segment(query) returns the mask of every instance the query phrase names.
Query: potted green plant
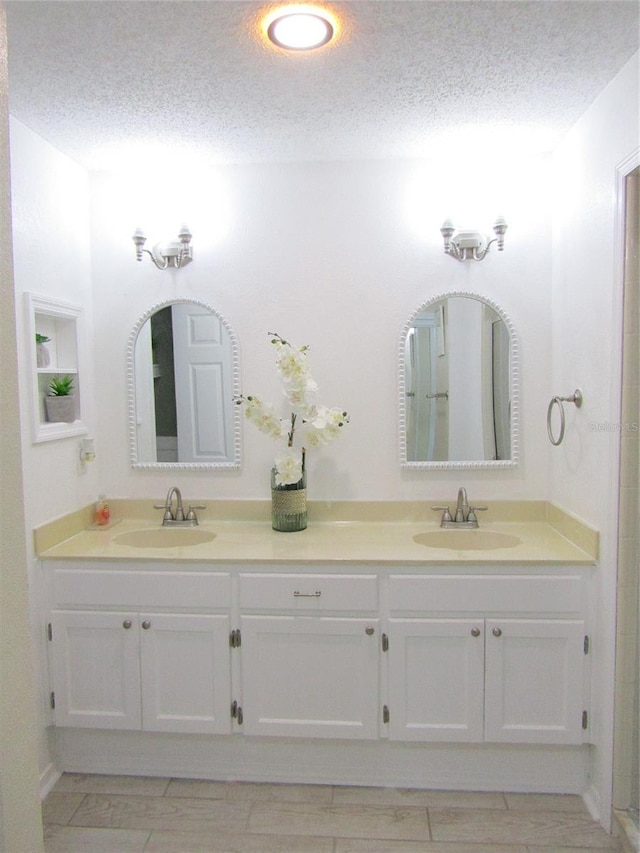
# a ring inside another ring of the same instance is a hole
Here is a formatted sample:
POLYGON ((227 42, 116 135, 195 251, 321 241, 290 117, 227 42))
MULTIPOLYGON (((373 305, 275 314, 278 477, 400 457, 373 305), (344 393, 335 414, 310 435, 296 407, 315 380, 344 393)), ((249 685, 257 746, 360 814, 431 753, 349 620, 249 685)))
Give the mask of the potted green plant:
POLYGON ((61 377, 55 375, 49 382, 49 393, 45 398, 45 405, 48 422, 73 422, 75 419, 75 398, 72 392, 73 388, 74 377, 66 375, 61 377))
POLYGON ((50 341, 50 338, 46 336, 36 332, 35 336, 36 344, 37 368, 46 367, 50 364, 50 354, 45 344, 50 341))

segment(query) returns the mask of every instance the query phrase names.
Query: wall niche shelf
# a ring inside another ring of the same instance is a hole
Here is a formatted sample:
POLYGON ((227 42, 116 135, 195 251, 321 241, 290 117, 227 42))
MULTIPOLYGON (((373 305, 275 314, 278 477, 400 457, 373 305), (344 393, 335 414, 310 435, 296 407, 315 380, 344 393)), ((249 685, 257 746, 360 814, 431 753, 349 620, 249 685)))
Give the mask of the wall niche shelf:
POLYGON ((32 376, 32 441, 37 443, 86 434, 88 430, 82 419, 81 396, 81 379, 79 367, 79 348, 81 317, 81 307, 27 292, 25 295, 28 330, 30 372, 32 376), (74 421, 48 421, 45 403, 50 381, 54 377, 73 376, 74 421), (44 345, 47 351, 39 354, 36 342, 36 333, 50 339, 44 345))

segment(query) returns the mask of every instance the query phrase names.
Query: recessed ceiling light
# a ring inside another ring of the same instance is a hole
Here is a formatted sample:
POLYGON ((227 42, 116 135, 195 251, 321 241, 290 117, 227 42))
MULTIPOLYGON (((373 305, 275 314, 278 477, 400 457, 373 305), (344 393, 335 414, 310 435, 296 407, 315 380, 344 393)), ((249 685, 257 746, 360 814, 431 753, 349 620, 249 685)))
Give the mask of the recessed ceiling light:
POLYGON ((334 34, 334 27, 329 17, 321 10, 314 8, 306 9, 298 8, 288 11, 284 10, 268 24, 267 35, 272 42, 279 47, 289 50, 299 51, 312 50, 327 44, 332 38, 334 34))

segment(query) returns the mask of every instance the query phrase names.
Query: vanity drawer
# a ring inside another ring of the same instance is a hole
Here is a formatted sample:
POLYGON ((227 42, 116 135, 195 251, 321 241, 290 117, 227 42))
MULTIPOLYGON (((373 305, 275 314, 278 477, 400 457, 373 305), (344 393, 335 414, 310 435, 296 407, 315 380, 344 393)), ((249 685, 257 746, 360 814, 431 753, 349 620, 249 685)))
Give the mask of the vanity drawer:
POLYGON ((549 614, 580 615, 583 610, 584 585, 581 577, 575 575, 533 576, 527 575, 434 575, 427 576, 407 575, 394 575, 390 577, 390 612, 461 612, 473 614, 549 614))
POLYGON ((369 613, 378 611, 378 584, 376 575, 335 575, 317 574, 241 573, 239 577, 239 600, 241 610, 293 610, 297 612, 340 611, 369 613))
POLYGON ((210 610, 231 607, 231 590, 230 575, 225 573, 148 571, 127 570, 94 570, 67 568, 59 568, 52 571, 52 601, 55 607, 125 607, 210 610))

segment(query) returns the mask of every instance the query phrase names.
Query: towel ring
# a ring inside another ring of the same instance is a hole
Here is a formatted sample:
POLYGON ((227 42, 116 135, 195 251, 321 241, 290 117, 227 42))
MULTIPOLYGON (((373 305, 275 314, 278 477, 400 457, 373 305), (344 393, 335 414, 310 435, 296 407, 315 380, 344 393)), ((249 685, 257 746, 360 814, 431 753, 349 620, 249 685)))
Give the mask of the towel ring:
POLYGON ((550 442, 555 446, 560 445, 564 438, 565 430, 565 414, 562 402, 569 402, 574 403, 577 408, 581 407, 583 400, 583 396, 580 389, 576 389, 573 395, 566 397, 554 396, 550 401, 547 414, 547 429, 550 442), (551 424, 552 413, 554 405, 558 407, 560 414, 560 430, 557 439, 554 437, 551 424))

